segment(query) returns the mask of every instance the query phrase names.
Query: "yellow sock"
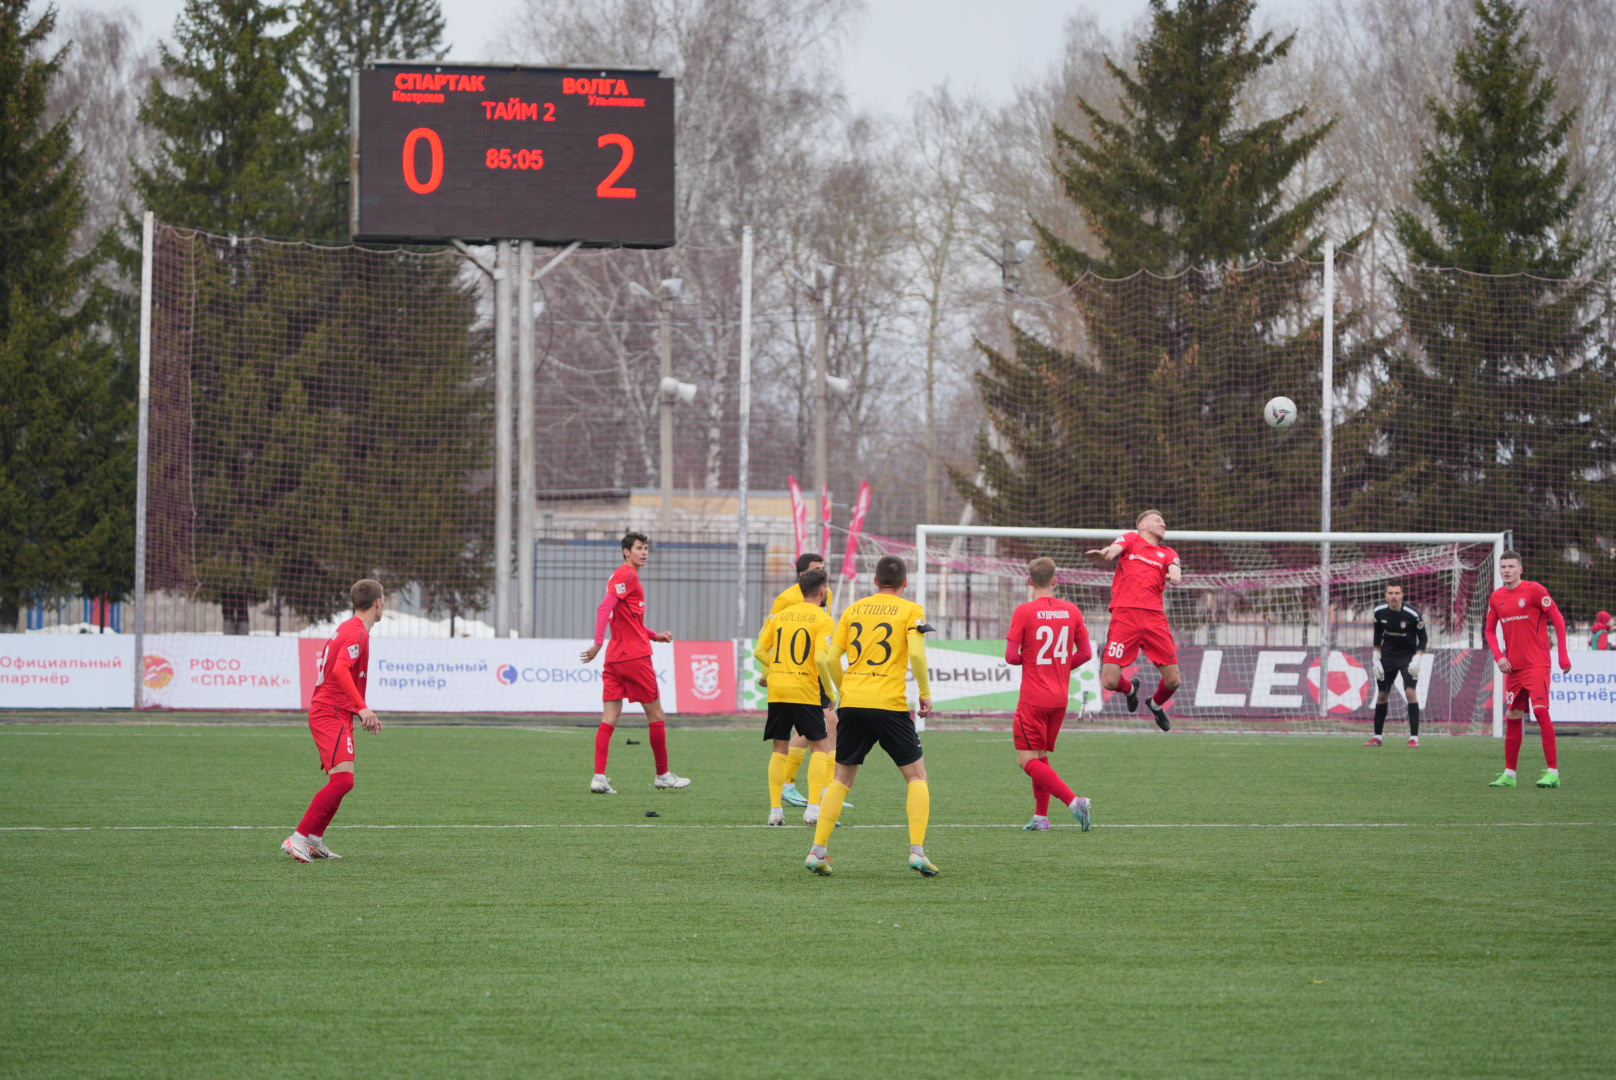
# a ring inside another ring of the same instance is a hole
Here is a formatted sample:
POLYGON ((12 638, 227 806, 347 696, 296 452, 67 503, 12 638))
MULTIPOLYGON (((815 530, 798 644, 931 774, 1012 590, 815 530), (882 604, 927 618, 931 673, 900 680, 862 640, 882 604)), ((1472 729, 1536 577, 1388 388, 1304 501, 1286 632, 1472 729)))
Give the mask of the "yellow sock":
POLYGON ((785 755, 787 770, 784 776, 784 784, 794 784, 798 776, 801 767, 808 753, 808 749, 804 747, 794 747, 789 747, 789 752, 785 755))
POLYGON ((788 762, 787 754, 771 753, 768 772, 768 777, 771 808, 780 808, 782 804, 782 790, 784 785, 788 762))
POLYGON ((830 754, 815 752, 810 760, 808 772, 809 787, 808 798, 809 805, 820 805, 825 787, 834 777, 834 767, 830 754))
POLYGON ((911 846, 923 846, 929 821, 930 807, 929 787, 926 781, 912 781, 908 784, 907 811, 911 846))
POLYGON ((822 847, 826 846, 836 826, 837 821, 843 808, 845 797, 849 790, 847 786, 833 780, 825 787, 819 821, 816 827, 814 845, 822 847))

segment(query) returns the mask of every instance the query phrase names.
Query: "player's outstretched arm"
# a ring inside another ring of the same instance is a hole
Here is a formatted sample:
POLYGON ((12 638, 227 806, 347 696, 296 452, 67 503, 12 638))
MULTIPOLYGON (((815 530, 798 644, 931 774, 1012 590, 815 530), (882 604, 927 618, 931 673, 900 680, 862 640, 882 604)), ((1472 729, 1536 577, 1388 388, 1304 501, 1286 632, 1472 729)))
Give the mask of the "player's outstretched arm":
POLYGON ((1118 543, 1113 543, 1100 549, 1092 549, 1085 552, 1088 557, 1097 558, 1105 562, 1112 562, 1118 557, 1122 550, 1122 545, 1118 543))
POLYGON ((1181 583, 1183 575, 1183 570, 1181 564, 1176 560, 1168 567, 1166 576, 1168 584, 1176 586, 1181 583))

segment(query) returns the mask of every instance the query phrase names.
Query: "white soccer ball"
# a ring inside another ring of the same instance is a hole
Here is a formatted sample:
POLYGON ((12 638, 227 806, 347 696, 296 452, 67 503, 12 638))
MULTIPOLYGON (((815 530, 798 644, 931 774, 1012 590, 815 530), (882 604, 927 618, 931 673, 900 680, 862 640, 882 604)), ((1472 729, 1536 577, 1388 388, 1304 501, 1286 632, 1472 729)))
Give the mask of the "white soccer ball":
POLYGON ((1289 397, 1279 396, 1271 399, 1264 408, 1264 418, 1271 427, 1278 428, 1286 428, 1294 425, 1297 415, 1297 407, 1289 397))

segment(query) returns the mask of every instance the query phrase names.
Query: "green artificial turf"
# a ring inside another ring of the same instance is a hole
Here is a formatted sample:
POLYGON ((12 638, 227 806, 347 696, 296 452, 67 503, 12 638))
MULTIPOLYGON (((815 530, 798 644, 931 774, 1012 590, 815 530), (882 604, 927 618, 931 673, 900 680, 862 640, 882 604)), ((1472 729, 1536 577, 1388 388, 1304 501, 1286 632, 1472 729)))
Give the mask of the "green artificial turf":
POLYGON ((1094 804, 1095 829, 1023 833, 1031 798, 1005 732, 928 733, 933 812, 927 851, 944 872, 928 881, 907 869, 901 779, 879 752, 866 767, 832 847, 834 878, 806 874, 807 828, 764 829, 767 746, 752 731, 673 731, 673 767, 696 781, 684 792, 654 792, 644 731, 622 730, 613 749, 617 797, 588 795, 592 730, 398 727, 360 741, 358 783, 327 839, 343 861, 296 865, 277 849, 322 780, 306 731, 296 727, 8 725, 0 739, 0 1077, 1124 1077, 1608 1077, 1616 1074, 1616 739, 1561 738, 1562 790, 1535 790, 1540 751, 1529 739, 1518 790, 1488 789, 1503 757, 1499 740, 1431 736, 1422 748, 1365 749, 1356 738, 1068 733, 1054 762, 1094 804))

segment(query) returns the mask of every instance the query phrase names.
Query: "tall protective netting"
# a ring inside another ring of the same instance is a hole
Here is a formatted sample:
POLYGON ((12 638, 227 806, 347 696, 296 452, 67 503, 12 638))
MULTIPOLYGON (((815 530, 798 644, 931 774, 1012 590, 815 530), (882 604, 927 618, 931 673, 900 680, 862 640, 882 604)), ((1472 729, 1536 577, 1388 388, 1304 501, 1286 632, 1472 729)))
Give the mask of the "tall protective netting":
POLYGON ((476 624, 488 598, 489 395, 485 287, 458 256, 218 237, 157 225, 153 238, 145 619, 148 634, 324 635, 345 612, 352 582, 375 576, 393 591, 414 632, 449 634, 451 622, 476 624))
MULTIPOLYGON (((1416 687, 1430 733, 1487 733, 1493 728, 1496 671, 1482 645, 1484 619, 1502 536, 1336 534, 1328 546, 1305 534, 1170 532, 1165 542, 1179 554, 1184 571, 1182 583, 1165 591, 1166 613, 1176 641, 1183 685, 1168 709, 1180 729, 1226 731, 1343 731, 1370 720, 1375 696, 1372 612, 1393 583, 1423 618, 1429 639, 1416 687)), ((1057 593, 1082 608, 1096 655, 1073 675, 1071 713, 1074 723, 1105 727, 1150 728, 1145 708, 1132 715, 1121 696, 1103 692, 1098 676, 1109 625, 1113 570, 1084 555, 1111 542, 1122 530, 1024 530, 923 525, 911 558, 926 569, 921 589, 941 646, 933 649, 943 712, 995 711, 991 693, 954 693, 950 676, 968 671, 982 684, 992 681, 951 658, 956 642, 1001 639, 1016 606, 1028 599, 1026 564, 1035 557, 1050 556, 1059 566, 1057 593)), ((1152 692, 1159 679, 1155 666, 1143 655, 1123 670, 1152 692)), ((1398 684, 1392 714, 1402 716, 1402 686, 1398 684)))

